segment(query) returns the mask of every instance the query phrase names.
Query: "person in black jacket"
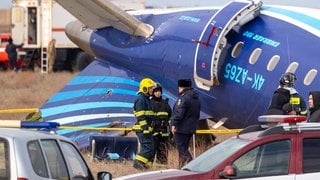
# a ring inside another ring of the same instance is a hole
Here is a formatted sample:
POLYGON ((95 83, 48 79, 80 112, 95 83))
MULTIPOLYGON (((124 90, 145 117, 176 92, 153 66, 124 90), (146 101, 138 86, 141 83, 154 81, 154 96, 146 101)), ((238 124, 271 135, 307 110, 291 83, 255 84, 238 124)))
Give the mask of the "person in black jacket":
POLYGON ((289 103, 290 97, 290 91, 281 87, 275 90, 273 95, 269 106, 265 114, 266 115, 283 115, 287 113, 285 111, 288 109, 284 109, 284 106, 289 103))
POLYGON ((309 104, 309 116, 307 122, 320 122, 320 91, 311 91, 309 94, 308 102, 309 104))
POLYGON ((19 68, 17 61, 17 48, 20 48, 25 44, 17 45, 13 43, 13 39, 11 38, 9 38, 8 41, 8 43, 5 50, 8 55, 9 61, 9 67, 10 69, 14 67, 16 72, 20 69, 19 68))
POLYGON ((275 91, 267 111, 265 114, 268 115, 284 115, 288 114, 295 115, 302 115, 306 116, 307 114, 307 109, 305 100, 299 95, 298 91, 294 88, 295 82, 297 79, 295 74, 290 72, 286 72, 288 73, 283 74, 280 79, 279 88, 275 91))
POLYGON ((169 126, 169 119, 171 115, 172 111, 170 106, 168 102, 168 98, 164 99, 163 100, 162 93, 162 87, 158 82, 155 88, 154 88, 152 97, 151 99, 153 110, 155 114, 155 118, 153 121, 152 125, 153 129, 153 133, 155 148, 155 153, 156 163, 162 164, 165 165, 168 163, 168 151, 169 135, 170 131, 169 126))
POLYGON ((192 136, 196 131, 198 121, 200 117, 201 104, 199 98, 198 93, 191 87, 192 83, 190 79, 179 79, 178 82, 178 87, 180 96, 179 97, 174 105, 172 117, 170 118, 171 124, 171 130, 174 135, 175 144, 179 154, 179 166, 180 168, 184 165, 192 160, 192 156, 189 151, 189 143, 192 136))
MULTIPOLYGON (((299 115, 307 116, 307 108, 306 103, 304 99, 298 92, 295 88, 295 82, 297 79, 295 74, 290 72, 286 72, 288 73, 283 74, 280 80, 280 86, 285 89, 288 90, 289 90, 290 94, 289 107, 292 107, 285 111, 286 114, 299 115)), ((285 107, 286 106, 282 107, 285 108, 285 107)))

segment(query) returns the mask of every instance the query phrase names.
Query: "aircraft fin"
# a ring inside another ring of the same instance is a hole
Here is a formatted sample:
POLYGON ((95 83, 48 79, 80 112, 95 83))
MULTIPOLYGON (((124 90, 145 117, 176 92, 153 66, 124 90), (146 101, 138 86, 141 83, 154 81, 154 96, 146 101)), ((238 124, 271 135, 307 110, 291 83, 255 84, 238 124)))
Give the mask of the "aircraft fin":
MULTIPOLYGON (((120 127, 124 127, 131 128, 136 121, 132 109, 134 101, 136 98, 139 87, 139 82, 144 77, 130 71, 103 61, 95 60, 76 76, 63 88, 48 100, 44 105, 39 108, 44 122, 56 122, 63 126, 67 127, 69 126, 75 128, 58 129, 56 132, 61 135, 68 137, 78 144, 79 147, 85 147, 89 145, 88 138, 90 136, 102 134, 101 132, 96 130, 84 130, 88 127, 93 128, 120 127)), ((163 88, 164 96, 169 99, 172 107, 175 100, 177 98, 170 94, 163 88)), ((107 131, 107 135, 113 135, 118 136, 118 132, 114 131, 107 131)))
POLYGON ((85 25, 92 29, 98 29, 111 26, 121 31, 137 36, 149 37, 153 33, 154 29, 151 25, 144 23, 136 18, 115 5, 108 1, 104 0, 57 0, 55 1, 77 18, 85 25))

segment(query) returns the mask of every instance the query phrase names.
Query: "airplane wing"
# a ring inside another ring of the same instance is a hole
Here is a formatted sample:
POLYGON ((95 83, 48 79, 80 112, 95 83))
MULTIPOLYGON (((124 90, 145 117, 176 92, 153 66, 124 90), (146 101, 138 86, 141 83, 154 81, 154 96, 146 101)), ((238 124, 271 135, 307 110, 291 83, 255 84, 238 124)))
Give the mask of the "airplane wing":
POLYGON ((152 34, 154 29, 151 25, 144 23, 129 14, 120 8, 108 1, 102 0, 56 0, 59 4, 73 15, 78 19, 85 25, 92 29, 97 29, 111 26, 121 31, 137 36, 142 36, 147 37, 152 34), (91 10, 94 9, 94 11, 91 10))

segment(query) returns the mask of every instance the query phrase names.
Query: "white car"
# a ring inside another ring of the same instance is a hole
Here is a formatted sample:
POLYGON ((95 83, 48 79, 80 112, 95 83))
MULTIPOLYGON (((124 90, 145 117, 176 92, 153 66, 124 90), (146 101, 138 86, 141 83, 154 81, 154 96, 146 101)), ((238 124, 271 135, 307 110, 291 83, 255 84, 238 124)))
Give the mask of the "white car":
MULTIPOLYGON (((48 131, 42 131, 13 128, 0 128, 0 179, 3 180, 11 179, 28 180, 57 179, 65 180, 74 179, 78 179, 95 180, 88 166, 78 149, 72 141, 65 137, 54 134, 48 131)), ((106 178, 106 173, 100 172, 102 173, 98 173, 98 180, 106 178)))

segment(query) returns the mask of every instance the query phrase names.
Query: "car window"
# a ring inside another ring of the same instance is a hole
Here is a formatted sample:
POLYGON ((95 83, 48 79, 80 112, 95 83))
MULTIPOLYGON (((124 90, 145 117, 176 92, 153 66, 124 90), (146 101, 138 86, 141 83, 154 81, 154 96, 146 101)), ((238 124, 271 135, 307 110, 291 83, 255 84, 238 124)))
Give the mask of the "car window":
POLYGON ((45 161, 40 145, 38 141, 30 141, 29 143, 28 141, 27 148, 29 156, 32 166, 33 169, 36 174, 42 177, 48 178, 49 177, 46 164, 45 161))
POLYGON ((265 176, 282 175, 288 174, 289 169, 291 142, 290 140, 280 140, 282 141, 277 141, 265 144, 258 146, 244 154, 236 160, 232 164, 235 169, 237 174, 237 178, 265 176))
POLYGON ((235 138, 231 138, 213 147, 206 151, 190 162, 183 167, 182 168, 182 169, 199 172, 205 172, 209 171, 213 169, 222 162, 233 154, 238 151, 243 147, 250 143, 251 141, 235 138))
POLYGON ((10 168, 9 151, 9 146, 7 140, 0 138, 0 179, 10 179, 10 168))
POLYGON ((320 172, 320 138, 305 138, 307 139, 303 139, 303 165, 302 163, 303 169, 303 173, 307 173, 320 172))
POLYGON ((58 144, 56 140, 41 140, 41 145, 45 154, 47 160, 51 175, 52 178, 55 179, 64 180, 69 179, 68 171, 67 166, 60 149, 58 144))
POLYGON ((67 161, 70 165, 71 171, 73 171, 69 173, 71 173, 71 177, 75 178, 78 177, 78 178, 81 177, 84 179, 93 179, 92 175, 91 175, 89 170, 85 162, 82 157, 74 146, 70 143, 62 141, 62 148, 64 153, 65 153, 67 161))

